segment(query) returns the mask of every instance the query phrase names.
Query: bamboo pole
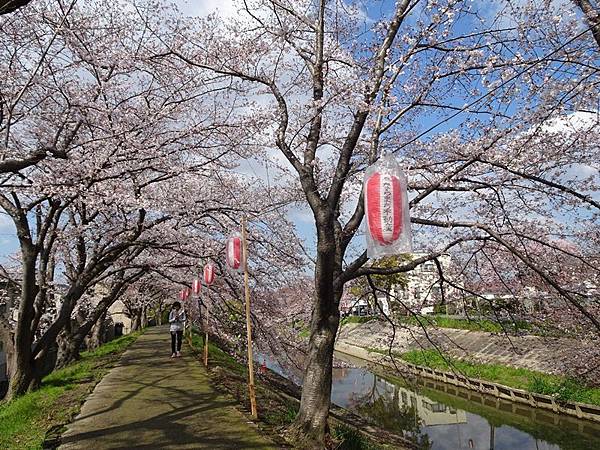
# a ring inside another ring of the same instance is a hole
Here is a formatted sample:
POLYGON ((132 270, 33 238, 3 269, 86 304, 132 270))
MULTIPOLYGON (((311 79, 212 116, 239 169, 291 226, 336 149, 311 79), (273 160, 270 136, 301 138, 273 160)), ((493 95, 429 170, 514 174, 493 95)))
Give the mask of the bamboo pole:
MULTIPOLYGON (((187 300, 183 304, 183 312, 185 315, 185 322, 183 325, 183 337, 185 337, 190 345, 192 341, 192 329, 191 325, 192 315, 192 305, 187 300)), ((194 297, 191 293, 189 297, 194 297)), ((182 341, 183 343, 183 338, 182 341)))
POLYGON ((244 215, 242 221, 242 234, 243 256, 244 278, 245 303, 246 315, 247 339, 248 365, 248 386, 251 409, 251 415, 255 420, 257 417, 257 410, 255 390, 254 379, 253 359, 252 338, 250 306, 250 293, 249 284, 248 261, 246 218, 244 215))
POLYGON ((206 327, 205 331, 204 350, 204 364, 207 369, 208 367, 209 341, 209 315, 208 298, 208 294, 207 292, 206 313, 206 327))

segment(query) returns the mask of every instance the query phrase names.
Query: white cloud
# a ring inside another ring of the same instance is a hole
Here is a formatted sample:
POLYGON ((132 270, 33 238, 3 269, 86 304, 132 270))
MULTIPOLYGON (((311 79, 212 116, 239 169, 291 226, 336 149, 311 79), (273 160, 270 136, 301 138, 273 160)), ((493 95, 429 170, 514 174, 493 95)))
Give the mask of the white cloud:
POLYGON ((595 112, 577 111, 572 113, 554 118, 542 127, 542 131, 549 133, 568 133, 585 132, 590 131, 597 127, 600 123, 600 112, 596 111, 595 112))

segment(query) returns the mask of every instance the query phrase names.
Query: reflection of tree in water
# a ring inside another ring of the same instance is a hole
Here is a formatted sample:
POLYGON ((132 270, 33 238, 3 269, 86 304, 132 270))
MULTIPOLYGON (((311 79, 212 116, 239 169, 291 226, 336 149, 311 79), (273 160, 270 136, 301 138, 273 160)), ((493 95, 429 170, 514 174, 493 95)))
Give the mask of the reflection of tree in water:
POLYGON ((348 407, 360 415, 370 420, 378 426, 389 431, 405 436, 415 443, 417 448, 421 450, 430 450, 432 445, 427 434, 422 434, 421 427, 421 420, 418 415, 415 405, 404 405, 400 406, 400 390, 398 386, 394 386, 393 396, 389 399, 389 393, 385 391, 381 393, 378 387, 379 377, 373 376, 373 384, 370 390, 362 395, 356 393, 352 395, 348 407))

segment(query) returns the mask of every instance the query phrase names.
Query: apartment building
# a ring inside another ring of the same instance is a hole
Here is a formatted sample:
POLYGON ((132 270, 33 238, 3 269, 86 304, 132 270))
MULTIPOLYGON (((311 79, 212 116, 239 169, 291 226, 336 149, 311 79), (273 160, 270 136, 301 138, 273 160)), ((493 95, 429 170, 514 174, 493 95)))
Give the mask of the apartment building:
MULTIPOLYGON (((441 285, 439 271, 434 261, 427 261, 406 274, 407 281, 406 286, 394 286, 388 294, 377 293, 377 304, 374 304, 372 297, 368 298, 354 298, 350 295, 345 295, 340 302, 340 309, 343 315, 356 315, 360 316, 381 314, 382 312, 387 315, 393 310, 401 314, 406 314, 410 311, 423 314, 434 312, 434 306, 442 303, 442 290, 447 303, 456 291, 447 284, 441 285)), ((449 276, 448 272, 452 263, 451 255, 443 254, 438 259, 440 266, 445 277, 449 276)), ((412 259, 422 258, 428 253, 416 252, 411 254, 412 259)))

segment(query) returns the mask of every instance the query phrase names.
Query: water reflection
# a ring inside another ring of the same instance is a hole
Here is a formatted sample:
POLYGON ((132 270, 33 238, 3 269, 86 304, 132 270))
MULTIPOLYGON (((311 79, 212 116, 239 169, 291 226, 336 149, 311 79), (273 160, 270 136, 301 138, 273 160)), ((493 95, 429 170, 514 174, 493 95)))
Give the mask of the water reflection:
MULTIPOLYGON (((332 401, 368 418, 381 427, 413 439, 422 449, 441 450, 469 449, 502 450, 583 450, 600 449, 600 427, 595 424, 555 415, 519 405, 508 404, 510 412, 506 411, 506 403, 466 392, 460 392, 454 388, 443 387, 449 392, 440 392, 440 385, 435 389, 424 388, 410 389, 400 383, 393 383, 363 368, 334 369, 332 401), (546 425, 550 419, 553 426, 546 425)), ((339 358, 355 364, 362 362, 340 354, 339 358)))
MULTIPOLYGON (((568 417, 479 394, 475 392, 424 379, 422 386, 410 386, 404 383, 392 381, 363 367, 365 361, 337 352, 335 358, 353 366, 333 369, 332 402, 367 418, 380 427, 413 440, 421 450, 458 450, 462 449, 495 450, 600 450, 600 424, 568 417)), ((261 352, 257 360, 273 370, 299 384, 300 374, 261 352)))

